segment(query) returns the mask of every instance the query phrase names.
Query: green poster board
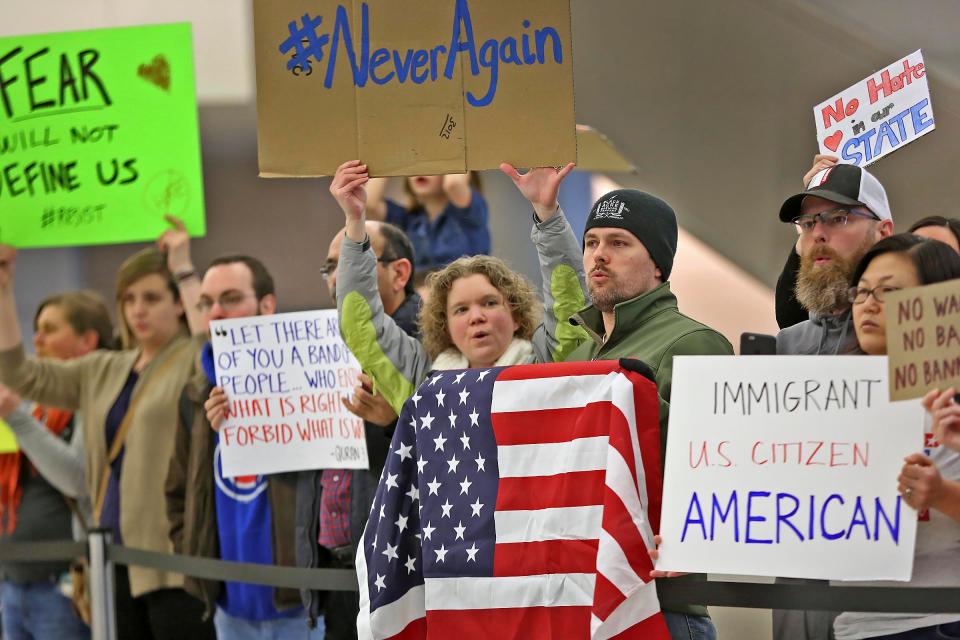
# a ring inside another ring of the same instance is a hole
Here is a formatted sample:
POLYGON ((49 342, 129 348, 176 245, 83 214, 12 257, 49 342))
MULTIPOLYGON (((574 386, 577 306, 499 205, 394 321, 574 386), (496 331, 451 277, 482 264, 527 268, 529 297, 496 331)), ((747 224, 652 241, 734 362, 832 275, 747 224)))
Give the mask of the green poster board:
POLYGON ((168 226, 162 217, 168 212, 183 219, 192 236, 205 234, 203 191, 190 25, 183 23, 0 38, 0 242, 20 247, 41 247, 104 244, 156 239, 168 226))

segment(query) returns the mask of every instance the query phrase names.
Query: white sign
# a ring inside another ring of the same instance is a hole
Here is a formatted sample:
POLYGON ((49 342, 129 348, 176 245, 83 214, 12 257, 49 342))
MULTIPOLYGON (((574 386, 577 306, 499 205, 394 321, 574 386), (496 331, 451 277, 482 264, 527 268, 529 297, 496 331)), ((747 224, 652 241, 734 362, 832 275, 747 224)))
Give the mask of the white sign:
POLYGON ((219 432, 223 472, 228 477, 323 468, 369 468, 363 421, 350 413, 342 403, 342 397, 352 395, 361 369, 340 336, 336 310, 321 310, 213 321, 210 325, 218 386, 223 388, 228 398, 228 416, 219 432))
POLYGON ((839 155, 841 163, 865 166, 933 130, 935 126, 922 52, 918 50, 859 82, 815 107, 814 114, 820 153, 839 155))
POLYGON ((662 570, 844 580, 910 580, 918 515, 897 493, 897 477, 907 455, 923 449, 923 409, 917 400, 889 403, 886 357, 831 356, 691 357, 675 358, 660 531, 663 539, 656 568, 662 570))

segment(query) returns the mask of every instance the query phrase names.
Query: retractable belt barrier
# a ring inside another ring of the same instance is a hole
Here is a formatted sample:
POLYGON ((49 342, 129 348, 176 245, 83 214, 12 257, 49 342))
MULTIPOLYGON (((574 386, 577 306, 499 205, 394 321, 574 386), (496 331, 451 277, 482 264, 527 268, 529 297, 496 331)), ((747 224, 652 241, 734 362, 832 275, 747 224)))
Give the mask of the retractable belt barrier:
MULTIPOLYGON (((661 580, 657 585, 661 604, 666 608, 692 603, 730 607, 773 609, 923 613, 960 613, 960 588, 931 588, 831 586, 824 583, 806 584, 780 584, 714 581, 661 580)), ((355 571, 345 569, 308 569, 236 562, 134 549, 114 544, 107 544, 107 559, 115 564, 147 567, 203 579, 242 582, 278 587, 332 591, 354 591, 358 589, 355 571)), ((63 542, 0 543, 0 562, 31 562, 68 561, 87 554, 87 543, 67 541, 63 542)))

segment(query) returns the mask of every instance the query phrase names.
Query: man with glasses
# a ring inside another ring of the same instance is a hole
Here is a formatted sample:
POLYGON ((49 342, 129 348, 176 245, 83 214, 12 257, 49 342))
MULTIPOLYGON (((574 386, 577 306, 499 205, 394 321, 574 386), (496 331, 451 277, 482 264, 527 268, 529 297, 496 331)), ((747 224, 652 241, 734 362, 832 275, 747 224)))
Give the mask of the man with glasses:
MULTIPOLYGON (((382 397, 375 393, 369 378, 361 376, 363 386, 357 389, 353 399, 344 398, 345 406, 364 420, 369 463, 369 469, 351 470, 330 469, 300 472, 298 479, 296 521, 297 566, 308 568, 325 567, 353 569, 357 548, 371 509, 398 415, 382 397)), ((385 311, 401 329, 412 335, 417 334, 417 316, 422 301, 413 289, 414 251, 411 242, 399 228, 389 223, 367 221, 366 231, 378 260, 377 273, 378 290, 385 311)), ((358 592, 335 591, 323 593, 310 590, 302 590, 303 601, 311 620, 323 615, 328 640, 352 639, 357 637, 356 624, 359 608, 358 592)), ((341 230, 331 242, 322 271, 332 298, 336 299, 337 266, 345 230, 341 230)))
MULTIPOLYGON (((166 484, 167 508, 171 526, 170 535, 177 553, 242 562, 295 566, 294 515, 296 492, 296 473, 225 478, 220 463, 218 434, 211 428, 204 405, 216 385, 212 349, 208 340, 180 401, 177 438, 166 484)), ((302 603, 297 589, 280 589, 252 584, 195 579, 186 576, 185 589, 205 603, 207 615, 213 613, 218 639, 242 639, 288 637, 323 639, 323 626, 307 631, 302 603)), ((204 321, 274 314, 277 304, 272 277, 260 261, 248 256, 227 256, 213 261, 202 279, 198 308, 204 321)))
MULTIPOLYGON (((780 220, 795 225, 799 236, 797 247, 800 263, 795 292, 796 298, 809 314, 809 319, 781 330, 777 337, 777 353, 781 355, 825 355, 860 353, 853 324, 849 294, 850 279, 858 262, 870 247, 893 232, 893 222, 885 190, 879 181, 867 171, 855 166, 838 164, 821 169, 813 176, 804 191, 787 199, 781 207, 780 220)), ((828 640, 833 638, 832 624, 837 613, 821 611, 773 610, 773 635, 776 640, 828 640)), ((801 580, 777 579, 786 582, 805 582, 801 580)))

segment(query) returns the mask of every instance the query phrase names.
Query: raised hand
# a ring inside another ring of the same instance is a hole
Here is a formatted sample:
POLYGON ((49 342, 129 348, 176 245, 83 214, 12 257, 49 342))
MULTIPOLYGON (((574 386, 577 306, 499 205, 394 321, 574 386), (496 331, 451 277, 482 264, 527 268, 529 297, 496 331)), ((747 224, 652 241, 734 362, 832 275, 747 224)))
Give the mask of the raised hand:
POLYGON ((0 291, 7 291, 11 289, 13 284, 14 278, 16 256, 17 250, 13 247, 8 245, 0 244, 0 291))
POLYGON ((504 162, 500 167, 501 171, 511 179, 526 199, 533 205, 536 215, 540 221, 545 221, 555 214, 559 206, 557 195, 563 179, 574 169, 575 165, 571 163, 560 169, 552 167, 542 167, 531 169, 522 175, 514 166, 504 162))
POLYGON ((382 395, 373 391, 372 381, 366 374, 360 374, 361 385, 356 387, 352 399, 345 397, 341 398, 350 412, 364 420, 382 427, 388 427, 397 419, 398 415, 382 395))
POLYGON ((803 184, 805 188, 808 185, 813 177, 820 171, 826 168, 834 166, 838 163, 839 158, 836 156, 825 154, 816 154, 814 158, 813 165, 803 177, 803 184))
POLYGON ((367 167, 358 160, 353 160, 344 163, 338 167, 330 186, 330 192, 344 212, 347 222, 363 220, 366 206, 367 194, 364 186, 370 179, 367 171, 367 167))
POLYGON ((166 255, 167 266, 171 273, 175 274, 193 270, 193 266, 190 253, 190 239, 189 234, 182 220, 170 214, 164 216, 166 220, 172 227, 163 232, 157 241, 157 248, 166 255))

